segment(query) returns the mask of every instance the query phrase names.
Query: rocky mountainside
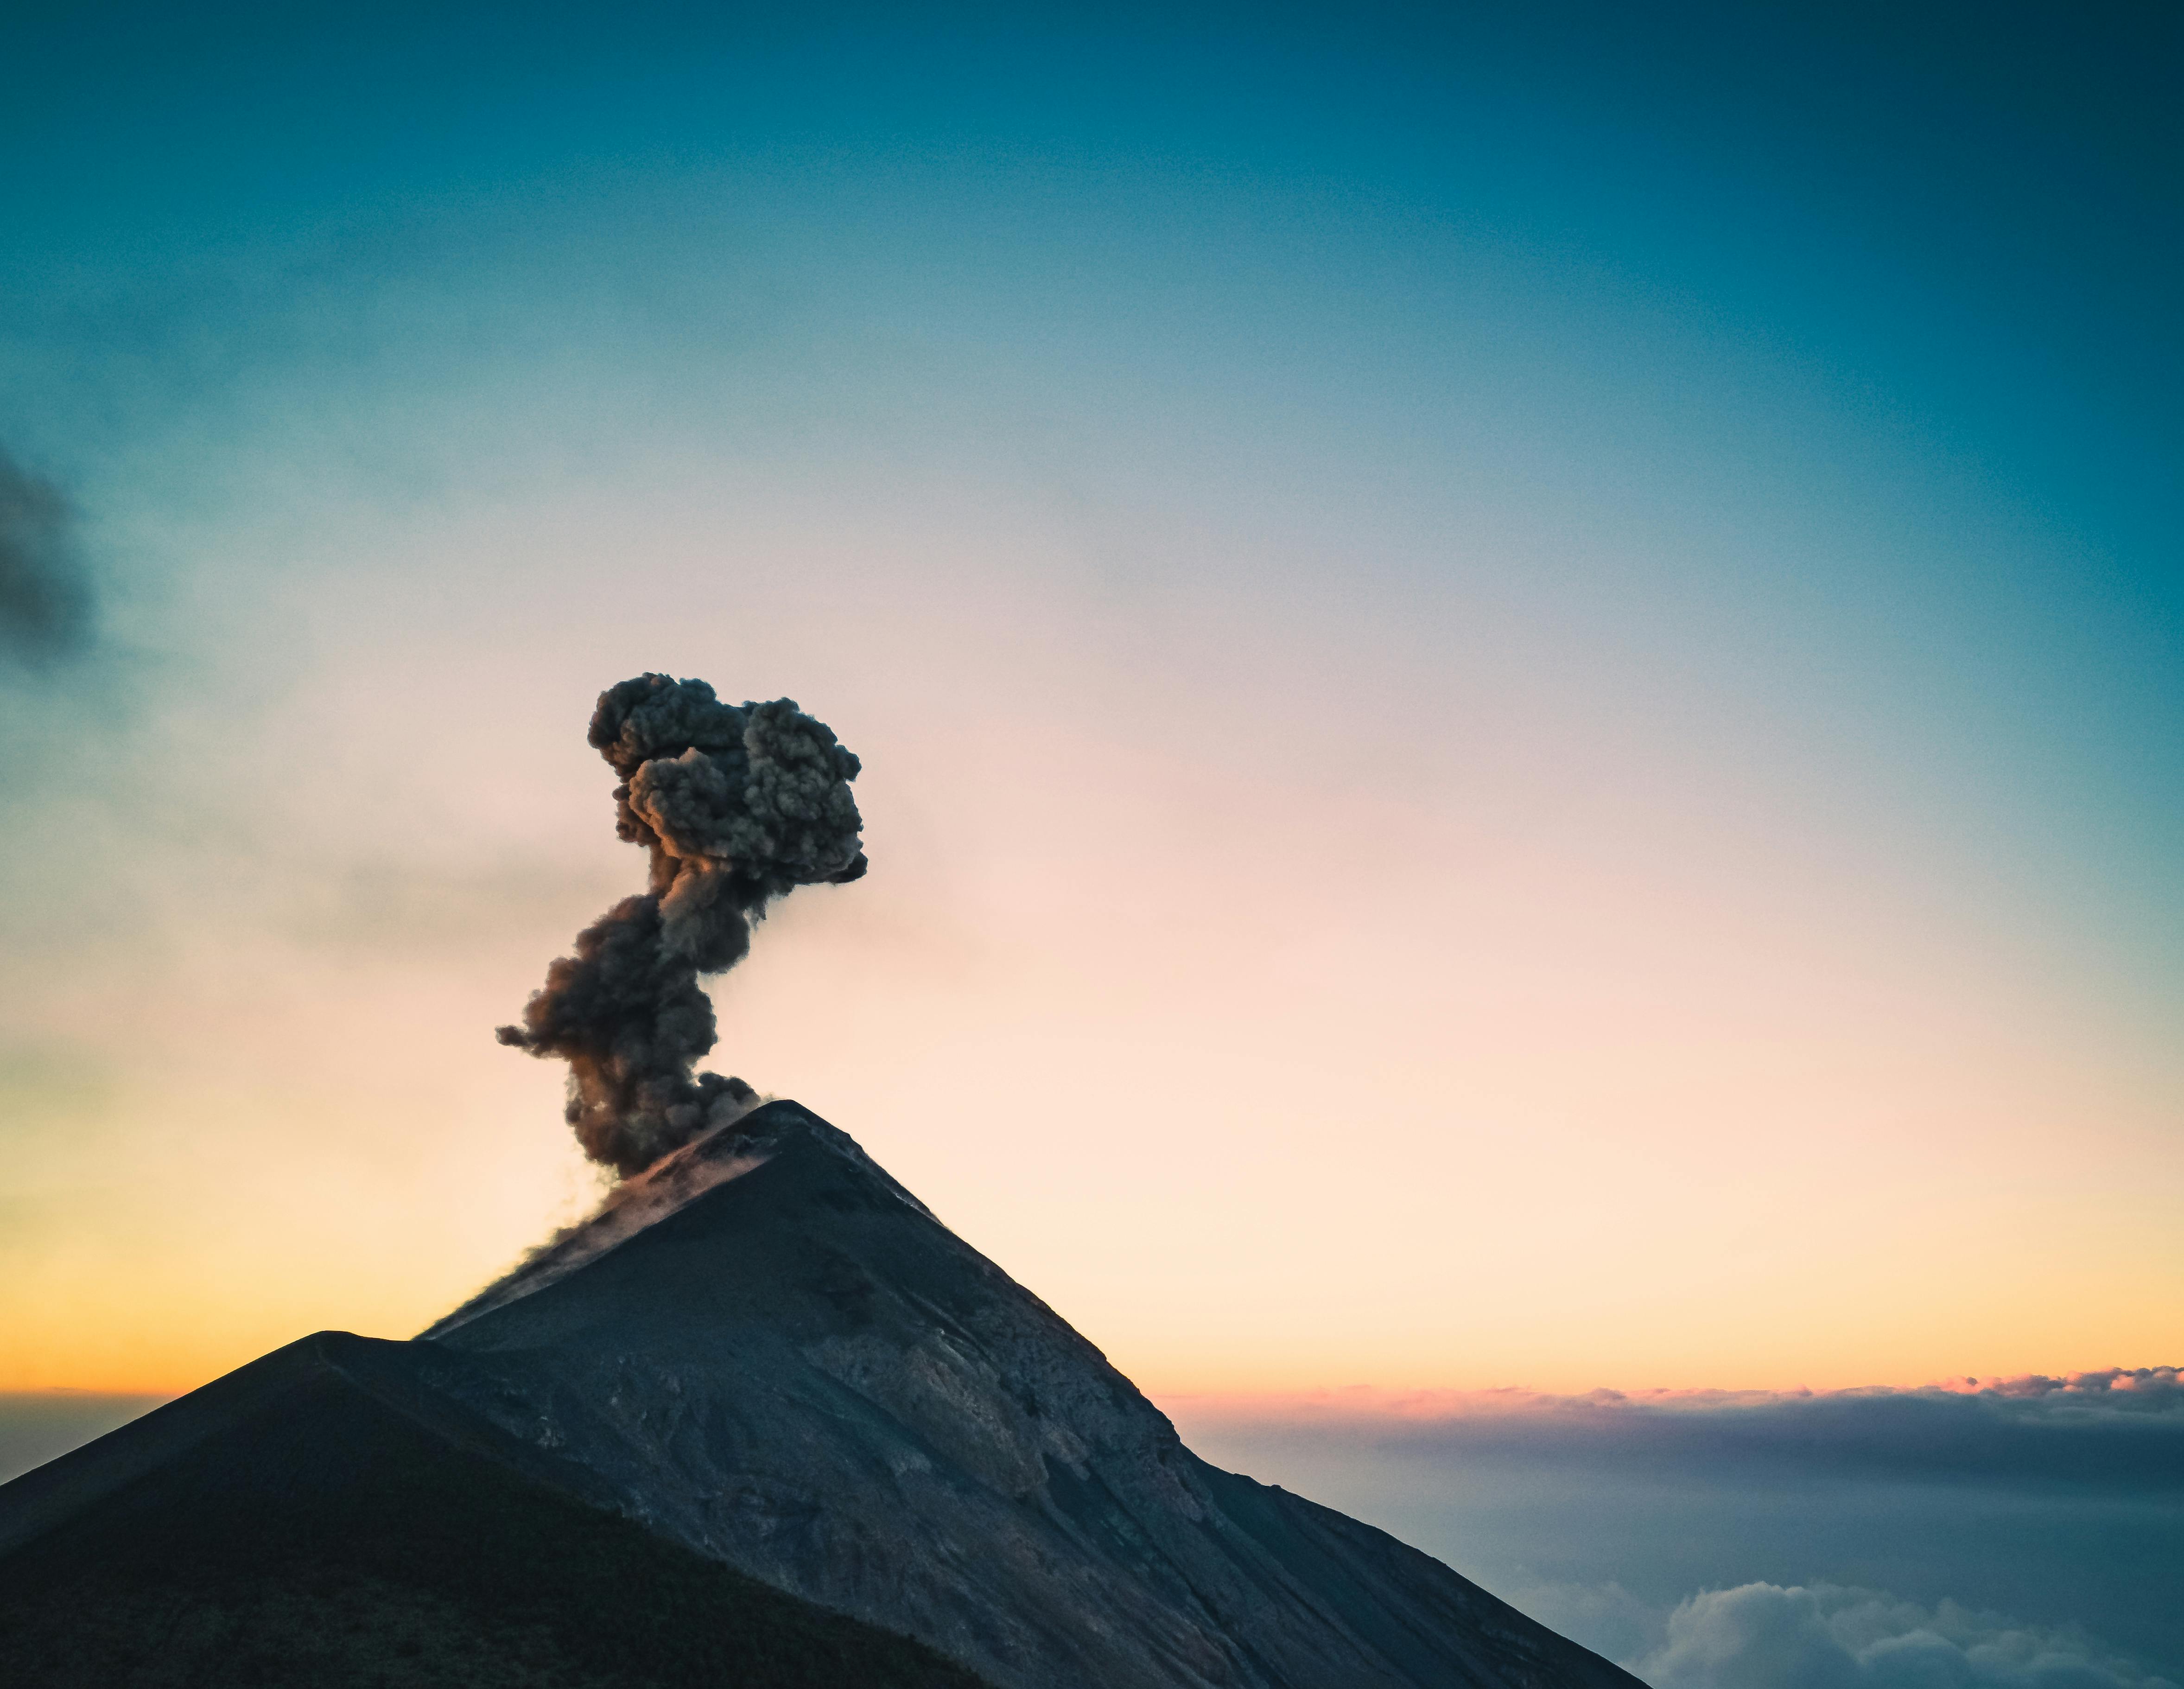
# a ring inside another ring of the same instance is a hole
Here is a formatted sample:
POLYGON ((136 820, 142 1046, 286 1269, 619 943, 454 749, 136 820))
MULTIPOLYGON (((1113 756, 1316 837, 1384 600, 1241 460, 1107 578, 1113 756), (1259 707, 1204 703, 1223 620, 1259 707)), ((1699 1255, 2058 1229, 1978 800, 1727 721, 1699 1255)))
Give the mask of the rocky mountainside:
POLYGON ((329 1689, 981 1689, 972 1674, 933 1652, 749 1580, 615 1514, 603 1493, 582 1499, 563 1486, 583 1476, 506 1437, 425 1380, 425 1346, 326 1333, 293 1343, 0 1490, 0 1683, 49 1689, 181 1689, 259 1684, 329 1689))
MULTIPOLYGON (((631 1183, 616 1206, 410 1344, 335 1337, 346 1385, 439 1447, 592 1516, 619 1514, 650 1541, 869 1628, 909 1636, 999 1689, 1631 1689, 1637 1681, 1381 1532, 1297 1497, 1210 1467, 1184 1448, 1167 1419, 1054 1313, 950 1232, 844 1134, 791 1103, 773 1102, 631 1183)), ((202 1454, 217 1420, 231 1471, 248 1470, 250 1440, 231 1424, 241 1372, 0 1491, 1 1576, 202 1454)), ((912 1681, 921 1667, 906 1657, 859 1682, 912 1681)), ((252 1419, 262 1443, 280 1414, 252 1419)))
POLYGON ((470 1363, 444 1385, 482 1416, 605 1486, 630 1517, 774 1586, 927 1642, 1005 1689, 1357 1689, 1494 1684, 1513 1689, 1627 1689, 1635 1680, 1383 1533, 1299 1497, 1211 1468, 1184 1448, 1167 1418, 1045 1304, 955 1235, 841 1133, 791 1103, 775 1102, 662 1168, 663 1182, 702 1186, 707 1165, 727 1176, 589 1260, 582 1235, 428 1333, 425 1341, 470 1363))

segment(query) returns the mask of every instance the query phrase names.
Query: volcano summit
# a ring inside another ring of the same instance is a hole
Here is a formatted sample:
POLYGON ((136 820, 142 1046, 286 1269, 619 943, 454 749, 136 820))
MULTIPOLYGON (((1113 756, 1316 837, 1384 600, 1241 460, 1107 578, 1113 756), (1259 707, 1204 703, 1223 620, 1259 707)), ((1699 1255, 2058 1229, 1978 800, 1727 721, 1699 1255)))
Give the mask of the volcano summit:
POLYGON ((601 1215, 410 1343, 322 1334, 269 1356, 0 1490, 0 1675, 36 1669, 42 1682, 230 1680, 245 1655, 265 1681, 967 1685, 1031 1689, 1631 1689, 1637 1681, 1373 1527, 1198 1460, 1158 1410, 1059 1317, 951 1232, 839 1131, 789 1101, 772 1102, 712 1131, 628 1184, 601 1215), (325 1658, 328 1625, 343 1624, 381 1673, 350 1678, 325 1658), (521 1648, 531 1669, 494 1675, 521 1648))

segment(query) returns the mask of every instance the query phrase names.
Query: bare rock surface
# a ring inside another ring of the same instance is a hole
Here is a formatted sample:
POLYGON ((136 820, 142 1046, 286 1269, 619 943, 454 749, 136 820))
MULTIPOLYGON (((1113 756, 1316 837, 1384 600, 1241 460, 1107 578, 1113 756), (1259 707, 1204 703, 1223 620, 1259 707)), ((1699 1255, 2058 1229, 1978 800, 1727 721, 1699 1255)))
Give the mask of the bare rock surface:
POLYGON ((1185 1449, 1167 1419, 1050 1308, 950 1231, 841 1133, 791 1102, 772 1102, 678 1155, 638 1229, 571 1236, 410 1345, 420 1378, 565 1473, 565 1487, 781 1590, 927 1642, 1002 1689, 1390 1689, 1494 1685, 1513 1689, 1632 1689, 1637 1681, 1382 1532, 1290 1494, 1210 1467, 1185 1449))

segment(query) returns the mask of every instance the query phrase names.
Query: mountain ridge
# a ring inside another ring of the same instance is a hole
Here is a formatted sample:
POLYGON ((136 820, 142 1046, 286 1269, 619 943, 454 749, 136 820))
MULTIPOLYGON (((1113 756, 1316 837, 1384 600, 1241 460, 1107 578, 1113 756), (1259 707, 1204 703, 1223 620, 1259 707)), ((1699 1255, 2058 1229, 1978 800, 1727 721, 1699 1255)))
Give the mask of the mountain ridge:
POLYGON ((925 1648, 768 1587, 641 1528, 566 1469, 543 1481, 548 1460, 477 1419, 427 1380, 432 1357, 416 1345, 324 1331, 292 1343, 0 1490, 0 1681, 59 1689, 310 1683, 316 1689, 700 1689, 733 1681, 743 1689, 837 1689, 844 1675, 872 1689, 982 1689, 974 1675, 925 1648))
MULTIPOLYGON (((997 1689, 1628 1689, 1637 1681, 1374 1527, 1200 1461, 1160 1411, 1052 1309, 958 1237, 840 1131, 792 1102, 774 1101, 650 1169, 603 1226, 569 1233, 414 1341, 356 1351, 364 1389, 473 1454, 787 1596, 930 1647, 997 1689)), ((0 1542, 20 1505, 0 1487, 0 1542)), ((98 1459, 144 1459, 142 1440, 98 1459)))
POLYGON ((459 1350, 494 1383, 471 1404, 515 1434, 545 1441, 619 1491, 632 1516, 778 1587, 929 1642, 1006 1689, 1068 1683, 1159 1689, 1320 1689, 1426 1684, 1629 1684, 1631 1680, 1390 1536, 1198 1461, 1158 1409, 1047 1305, 958 1237, 840 1131, 792 1102, 774 1101, 684 1154, 756 1161, 563 1277, 433 1332, 426 1341, 459 1350))

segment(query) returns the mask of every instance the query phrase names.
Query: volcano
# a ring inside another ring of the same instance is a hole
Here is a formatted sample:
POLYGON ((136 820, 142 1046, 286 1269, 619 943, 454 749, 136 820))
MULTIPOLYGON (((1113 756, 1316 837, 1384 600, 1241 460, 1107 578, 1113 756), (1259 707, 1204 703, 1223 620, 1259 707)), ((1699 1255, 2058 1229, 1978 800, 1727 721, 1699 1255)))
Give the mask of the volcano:
POLYGON ((627 1185, 616 1205, 409 1343, 326 1333, 290 1346, 0 1489, 0 1675, 36 1668, 42 1681, 122 1681, 139 1653, 196 1653, 222 1681, 349 1681, 329 1662, 370 1657, 376 1682, 855 1684, 1045 1689, 1633 1689, 1638 1681, 1375 1528, 1197 1459, 1163 1415, 1059 1316, 952 1233, 841 1132, 791 1102, 773 1101, 627 1185))

